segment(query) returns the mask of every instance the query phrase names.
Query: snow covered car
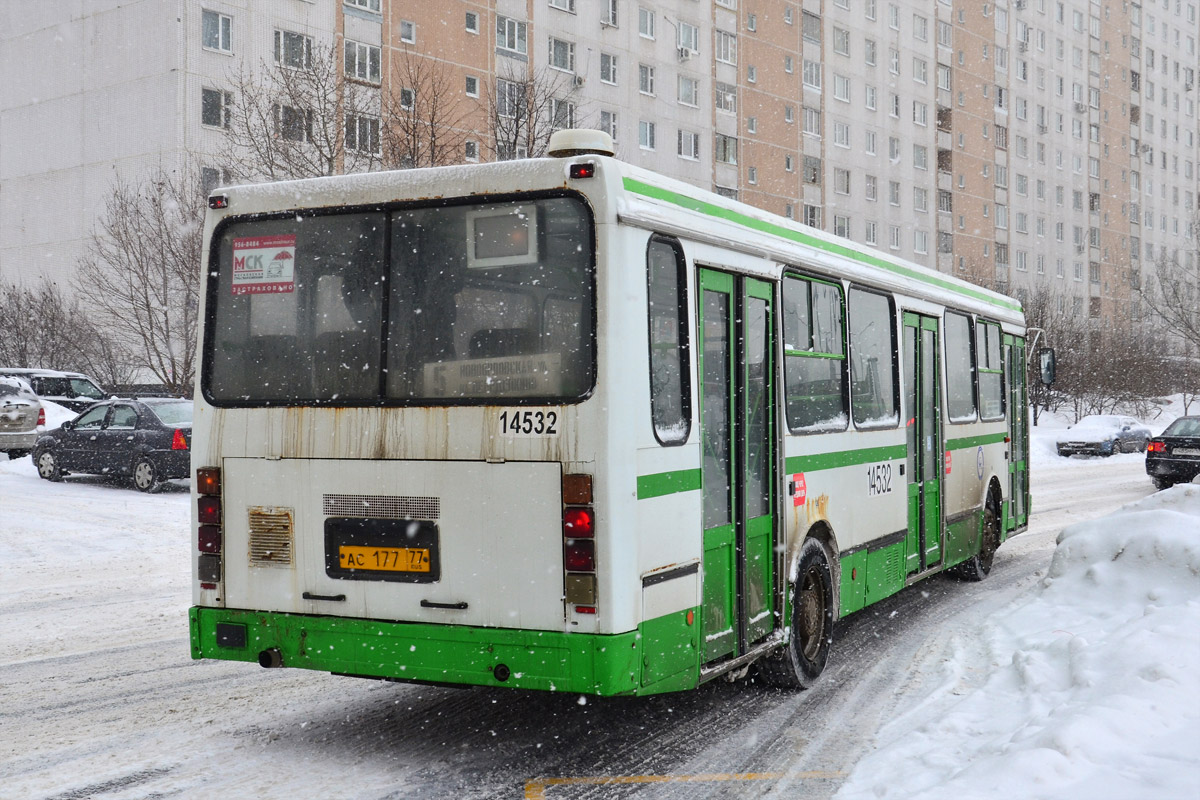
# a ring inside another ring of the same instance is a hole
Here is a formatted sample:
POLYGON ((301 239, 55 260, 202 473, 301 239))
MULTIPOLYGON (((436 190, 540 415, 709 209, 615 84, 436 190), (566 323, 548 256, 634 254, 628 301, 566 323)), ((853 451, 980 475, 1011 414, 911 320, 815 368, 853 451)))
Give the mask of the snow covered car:
POLYGON ((1151 439, 1146 452, 1146 471, 1158 489, 1165 489, 1175 484, 1192 481, 1200 471, 1200 416, 1185 416, 1177 419, 1158 436, 1151 439))
POLYGON ((28 384, 20 378, 0 375, 0 452, 7 453, 10 459, 21 458, 30 452, 39 435, 38 426, 44 426, 46 421, 45 412, 41 403, 28 384))
POLYGON ((1150 429, 1131 417, 1118 415, 1090 415, 1084 417, 1057 437, 1057 451, 1060 456, 1069 456, 1077 454, 1111 455, 1115 453, 1145 451, 1151 436, 1150 429))
POLYGON ((0 376, 13 376, 23 379, 40 399, 50 401, 76 412, 82 411, 104 397, 104 393, 94 380, 81 373, 44 369, 0 367, 0 376))
POLYGON ((112 398, 94 405, 74 419, 40 437, 33 448, 32 458, 40 476, 54 482, 71 473, 86 473, 131 477, 135 487, 141 491, 155 491, 163 480, 188 477, 190 473, 190 447, 193 407, 191 400, 169 398, 112 398))

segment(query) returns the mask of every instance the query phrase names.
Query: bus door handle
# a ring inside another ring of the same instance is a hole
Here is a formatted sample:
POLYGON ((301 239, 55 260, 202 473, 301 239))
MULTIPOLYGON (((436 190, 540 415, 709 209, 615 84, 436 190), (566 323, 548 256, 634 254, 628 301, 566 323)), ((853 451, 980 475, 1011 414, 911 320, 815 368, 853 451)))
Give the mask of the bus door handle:
POLYGON ((467 602, 447 603, 441 603, 428 600, 422 599, 419 605, 423 608, 431 608, 451 610, 465 610, 469 607, 467 602))

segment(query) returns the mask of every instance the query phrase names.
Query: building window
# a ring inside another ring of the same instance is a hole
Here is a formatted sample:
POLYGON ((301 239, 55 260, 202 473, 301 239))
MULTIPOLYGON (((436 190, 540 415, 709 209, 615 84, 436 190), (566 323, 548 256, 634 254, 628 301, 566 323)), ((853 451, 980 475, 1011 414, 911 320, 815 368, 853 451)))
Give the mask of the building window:
POLYGON ((834 135, 833 140, 835 145, 848 148, 850 145, 850 127, 848 123, 838 121, 834 121, 834 135))
POLYGON ((833 29, 833 49, 835 53, 846 56, 850 56, 850 35, 849 30, 840 28, 835 26, 833 29))
POLYGON ((699 134, 689 131, 679 130, 677 141, 677 154, 682 158, 690 160, 698 160, 700 152, 699 149, 699 134))
POLYGON ((817 109, 806 107, 804 109, 804 124, 803 129, 804 133, 816 136, 821 136, 821 112, 817 109))
POLYGON ((557 130, 575 128, 575 115, 576 109, 574 103, 556 98, 551 98, 551 119, 553 129, 557 130))
POLYGON ((737 44, 736 35, 725 31, 715 30, 715 37, 716 44, 715 55, 716 60, 720 62, 733 65, 737 65, 737 44))
POLYGON ((202 89, 202 125, 229 129, 231 123, 233 102, 233 97, 232 93, 219 90, 207 89, 202 89))
POLYGON ((834 215, 834 234, 848 239, 850 235, 850 220, 848 216, 842 215, 834 215))
POLYGON ((735 85, 728 84, 721 82, 715 82, 715 106, 718 111, 722 111, 730 113, 736 113, 737 109, 737 90, 735 85))
POLYGON ((306 35, 280 30, 274 30, 274 57, 275 63, 288 67, 299 69, 309 69, 312 65, 312 38, 306 35))
POLYGON ((400 38, 402 42, 411 44, 416 42, 415 26, 414 22, 407 20, 401 20, 399 25, 400 31, 400 38))
POLYGON ((347 5, 376 13, 381 13, 381 0, 342 0, 347 5))
POLYGON ((497 115, 504 118, 514 118, 523 107, 525 94, 524 84, 497 78, 496 109, 497 115))
POLYGON ((820 90, 822 86, 822 66, 820 62, 804 59, 802 66, 802 71, 804 86, 820 90))
POLYGON ((415 106, 416 93, 414 89, 405 87, 400 89, 399 98, 400 107, 405 110, 411 111, 415 106))
POLYGON ((848 169, 840 168, 834 168, 834 189, 835 193, 846 195, 850 193, 851 174, 848 169))
POLYGON ((643 7, 639 7, 639 35, 646 38, 655 39, 655 12, 643 7))
POLYGON ((802 222, 807 226, 820 229, 821 225, 821 207, 809 204, 804 204, 802 210, 802 222))
POLYGON ((276 132, 279 137, 289 141, 301 142, 306 141, 311 141, 311 112, 306 109, 302 109, 289 106, 275 105, 275 114, 276 132))
POLYGON ((851 86, 849 77, 840 75, 835 73, 834 78, 834 95, 835 99, 845 102, 850 102, 851 86))
POLYGON ((639 93, 650 95, 655 95, 655 88, 654 84, 655 76, 655 67, 644 64, 639 64, 639 93))
POLYGON ((806 11, 802 11, 802 35, 805 40, 820 43, 822 39, 822 24, 821 17, 815 14, 806 11))
POLYGON ((477 76, 465 76, 465 93, 470 97, 479 97, 479 82, 477 76))
POLYGON ((202 10, 202 44, 204 48, 224 53, 231 53, 232 49, 231 33, 232 23, 232 18, 214 11, 202 10))
POLYGON ((380 131, 378 118, 369 116, 348 114, 346 118, 345 145, 347 150, 357 151, 370 154, 376 154, 380 152, 380 131))
POLYGON ((804 183, 815 185, 821 185, 822 162, 819 157, 805 155, 803 158, 803 172, 802 179, 804 183))
POLYGON ((868 201, 877 201, 877 178, 873 175, 865 175, 865 196, 868 201))
POLYGON ((617 56, 606 53, 601 53, 600 60, 600 78, 601 82, 614 85, 617 83, 617 56))
POLYGON ((719 162, 730 164, 737 164, 737 138, 718 133, 715 136, 714 159, 719 162))
POLYGON ((549 0, 550 7, 573 13, 575 12, 575 0, 549 0))
POLYGON ((678 79, 678 103, 693 107, 697 107, 699 100, 699 83, 697 79, 683 75, 680 75, 678 79))
POLYGON ((699 50, 699 30, 696 26, 686 22, 680 21, 677 30, 677 47, 681 50, 686 50, 696 54, 699 50))
POLYGON ((605 6, 601 22, 604 26, 618 27, 618 0, 606 0, 605 6))
POLYGON ((478 142, 469 140, 464 143, 464 157, 466 161, 474 162, 479 160, 479 147, 478 142))
MULTIPOLYGON (((477 13, 469 11, 465 13, 465 30, 470 33, 475 34, 479 34, 479 18, 477 13)), ((477 148, 477 143, 475 143, 477 148)))
POLYGON ((574 72, 575 66, 575 43, 551 37, 549 41, 549 64, 551 68, 567 72, 574 72))
POLYGON ((643 120, 639 122, 639 146, 643 149, 650 150, 654 150, 656 146, 656 123, 643 120))
POLYGON ((497 16, 497 48, 500 50, 523 55, 527 55, 527 23, 503 16, 497 16))
POLYGON ((345 55, 345 73, 347 77, 378 84, 381 77, 381 49, 377 46, 346 40, 344 49, 345 55))
POLYGON ((618 116, 616 112, 605 110, 600 111, 600 130, 608 134, 615 145, 617 141, 617 124, 618 116))

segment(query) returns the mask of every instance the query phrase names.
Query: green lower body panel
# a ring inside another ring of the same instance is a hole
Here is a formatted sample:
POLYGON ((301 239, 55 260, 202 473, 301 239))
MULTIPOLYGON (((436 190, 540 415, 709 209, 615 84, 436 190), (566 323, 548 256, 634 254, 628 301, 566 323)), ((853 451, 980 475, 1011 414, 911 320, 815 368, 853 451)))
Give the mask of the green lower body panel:
POLYGON ((604 635, 408 623, 201 607, 192 607, 189 612, 192 657, 255 662, 264 651, 277 651, 281 665, 350 675, 408 681, 518 688, 609 696, 658 693, 696 687, 699 673, 698 627, 689 623, 687 612, 679 612, 645 623, 635 632, 604 635), (656 666, 643 675, 643 664, 656 666))

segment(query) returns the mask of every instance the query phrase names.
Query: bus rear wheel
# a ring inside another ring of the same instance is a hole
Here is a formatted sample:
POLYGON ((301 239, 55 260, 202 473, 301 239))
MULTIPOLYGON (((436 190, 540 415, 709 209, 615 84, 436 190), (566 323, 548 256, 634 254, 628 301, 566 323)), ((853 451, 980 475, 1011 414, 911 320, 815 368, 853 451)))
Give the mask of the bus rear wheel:
POLYGON ((795 690, 810 688, 824 670, 831 644, 834 616, 834 597, 832 571, 826 550, 819 540, 809 537, 802 547, 793 590, 791 632, 788 643, 779 651, 759 662, 759 672, 768 684, 781 688, 795 690))
POLYGON ((981 581, 990 573, 993 563, 995 553, 999 546, 1000 524, 999 516, 993 503, 989 502, 985 507, 983 520, 982 535, 979 552, 955 568, 958 576, 969 581, 981 581))

